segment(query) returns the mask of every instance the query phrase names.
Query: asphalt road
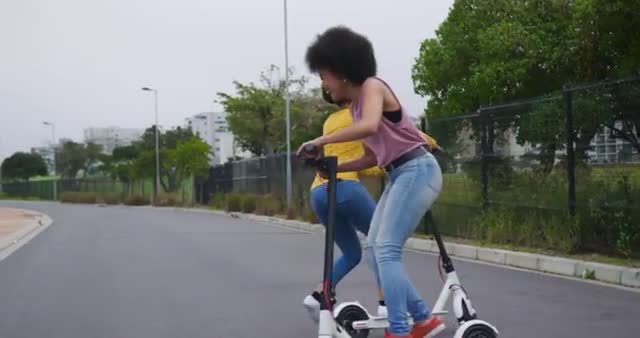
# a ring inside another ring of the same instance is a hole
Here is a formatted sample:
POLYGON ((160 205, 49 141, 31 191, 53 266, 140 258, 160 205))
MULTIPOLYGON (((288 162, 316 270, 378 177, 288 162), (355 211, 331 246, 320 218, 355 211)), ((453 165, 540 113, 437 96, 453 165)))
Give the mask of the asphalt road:
MULTIPOLYGON (((301 302, 306 293, 319 282, 322 274, 322 235, 295 231, 264 223, 258 223, 203 213, 135 208, 62 205, 52 203, 0 202, 0 206, 27 208, 47 213, 55 221, 51 226, 27 244, 0 263, 0 337, 5 338, 180 338, 317 337, 317 328, 307 317, 301 302)), ((638 337, 640 330, 640 293, 596 284, 482 264, 455 260, 456 268, 481 317, 495 324, 506 338, 638 337)), ((441 284, 436 268, 436 256, 408 252, 406 258, 407 270, 426 299, 433 305, 441 284)), ((376 288, 367 265, 363 262, 338 288, 339 300, 358 299, 372 308, 376 302, 376 288)), ((450 329, 440 337, 451 337, 454 331, 450 329)), ((370 337, 383 337, 379 331, 370 337)))

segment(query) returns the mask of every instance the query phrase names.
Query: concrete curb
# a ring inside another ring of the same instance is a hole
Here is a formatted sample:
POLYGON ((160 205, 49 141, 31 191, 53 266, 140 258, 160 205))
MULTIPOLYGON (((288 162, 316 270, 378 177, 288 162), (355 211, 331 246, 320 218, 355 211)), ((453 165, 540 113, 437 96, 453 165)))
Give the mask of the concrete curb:
POLYGON ((18 209, 22 211, 31 213, 36 215, 36 219, 30 222, 19 231, 4 239, 0 240, 0 261, 2 261, 28 242, 49 226, 53 222, 50 217, 44 214, 30 210, 18 209))
MULTIPOLYGON (((592 279, 597 281, 629 287, 640 288, 640 269, 629 268, 620 266, 529 253, 487 248, 455 243, 445 243, 445 247, 451 256, 518 268, 552 274, 585 279, 592 279)), ((210 210, 211 213, 237 218, 274 223, 286 227, 309 232, 324 232, 324 226, 319 224, 312 224, 295 220, 289 220, 272 217, 240 213, 231 213, 210 210)), ((422 252, 438 253, 437 244, 432 240, 417 238, 409 238, 404 248, 422 252)))

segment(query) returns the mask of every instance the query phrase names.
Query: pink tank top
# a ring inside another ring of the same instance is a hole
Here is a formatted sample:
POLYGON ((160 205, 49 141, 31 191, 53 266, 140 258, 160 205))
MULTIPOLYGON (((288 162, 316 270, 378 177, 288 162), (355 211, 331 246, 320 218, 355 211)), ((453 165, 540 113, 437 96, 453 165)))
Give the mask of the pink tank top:
MULTIPOLYGON (((402 155, 416 148, 427 144, 421 135, 419 131, 413 124, 408 115, 393 91, 387 83, 381 79, 376 78, 388 87, 400 105, 401 114, 401 118, 399 122, 392 122, 382 116, 378 130, 375 134, 369 136, 363 140, 364 144, 373 151, 376 157, 378 166, 383 168, 402 155)), ((361 101, 352 103, 351 112, 354 122, 361 120, 362 116, 361 105, 361 101)))

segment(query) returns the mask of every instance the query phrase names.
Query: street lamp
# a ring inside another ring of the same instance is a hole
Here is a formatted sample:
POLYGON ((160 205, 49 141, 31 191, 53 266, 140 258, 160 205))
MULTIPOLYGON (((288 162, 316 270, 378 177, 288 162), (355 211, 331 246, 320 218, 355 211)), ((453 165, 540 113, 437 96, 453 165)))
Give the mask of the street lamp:
POLYGON ((147 87, 143 87, 142 90, 145 91, 150 91, 154 93, 155 109, 155 141, 156 163, 156 188, 155 192, 156 198, 160 188, 160 175, 159 152, 159 133, 158 128, 159 130, 158 121, 158 91, 155 89, 147 87))
POLYGON ((56 171, 56 161, 55 142, 56 144, 55 137, 55 127, 54 123, 46 121, 43 121, 43 124, 51 127, 52 133, 51 150, 52 148, 52 158, 53 180, 52 179, 53 186, 53 201, 57 200, 57 192, 56 171))
POLYGON ((291 155, 290 132, 290 101, 289 86, 288 43, 287 2, 287 0, 284 0, 284 25, 285 69, 285 93, 286 129, 287 156, 286 163, 286 178, 287 200, 287 213, 290 218, 291 216, 292 185, 291 168, 291 155))

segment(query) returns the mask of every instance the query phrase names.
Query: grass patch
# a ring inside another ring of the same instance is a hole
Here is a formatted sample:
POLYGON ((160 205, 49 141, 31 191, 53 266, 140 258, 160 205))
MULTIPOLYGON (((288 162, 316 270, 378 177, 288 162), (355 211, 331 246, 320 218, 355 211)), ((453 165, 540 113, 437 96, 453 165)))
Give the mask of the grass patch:
MULTIPOLYGON (((616 257, 593 253, 589 254, 567 254, 556 250, 506 244, 487 243, 483 241, 478 240, 444 236, 442 241, 452 243, 463 244, 480 247, 537 254, 581 260, 635 268, 640 268, 640 260, 636 259, 616 257)), ((416 233, 413 237, 433 240, 433 236, 424 234, 416 233)))

